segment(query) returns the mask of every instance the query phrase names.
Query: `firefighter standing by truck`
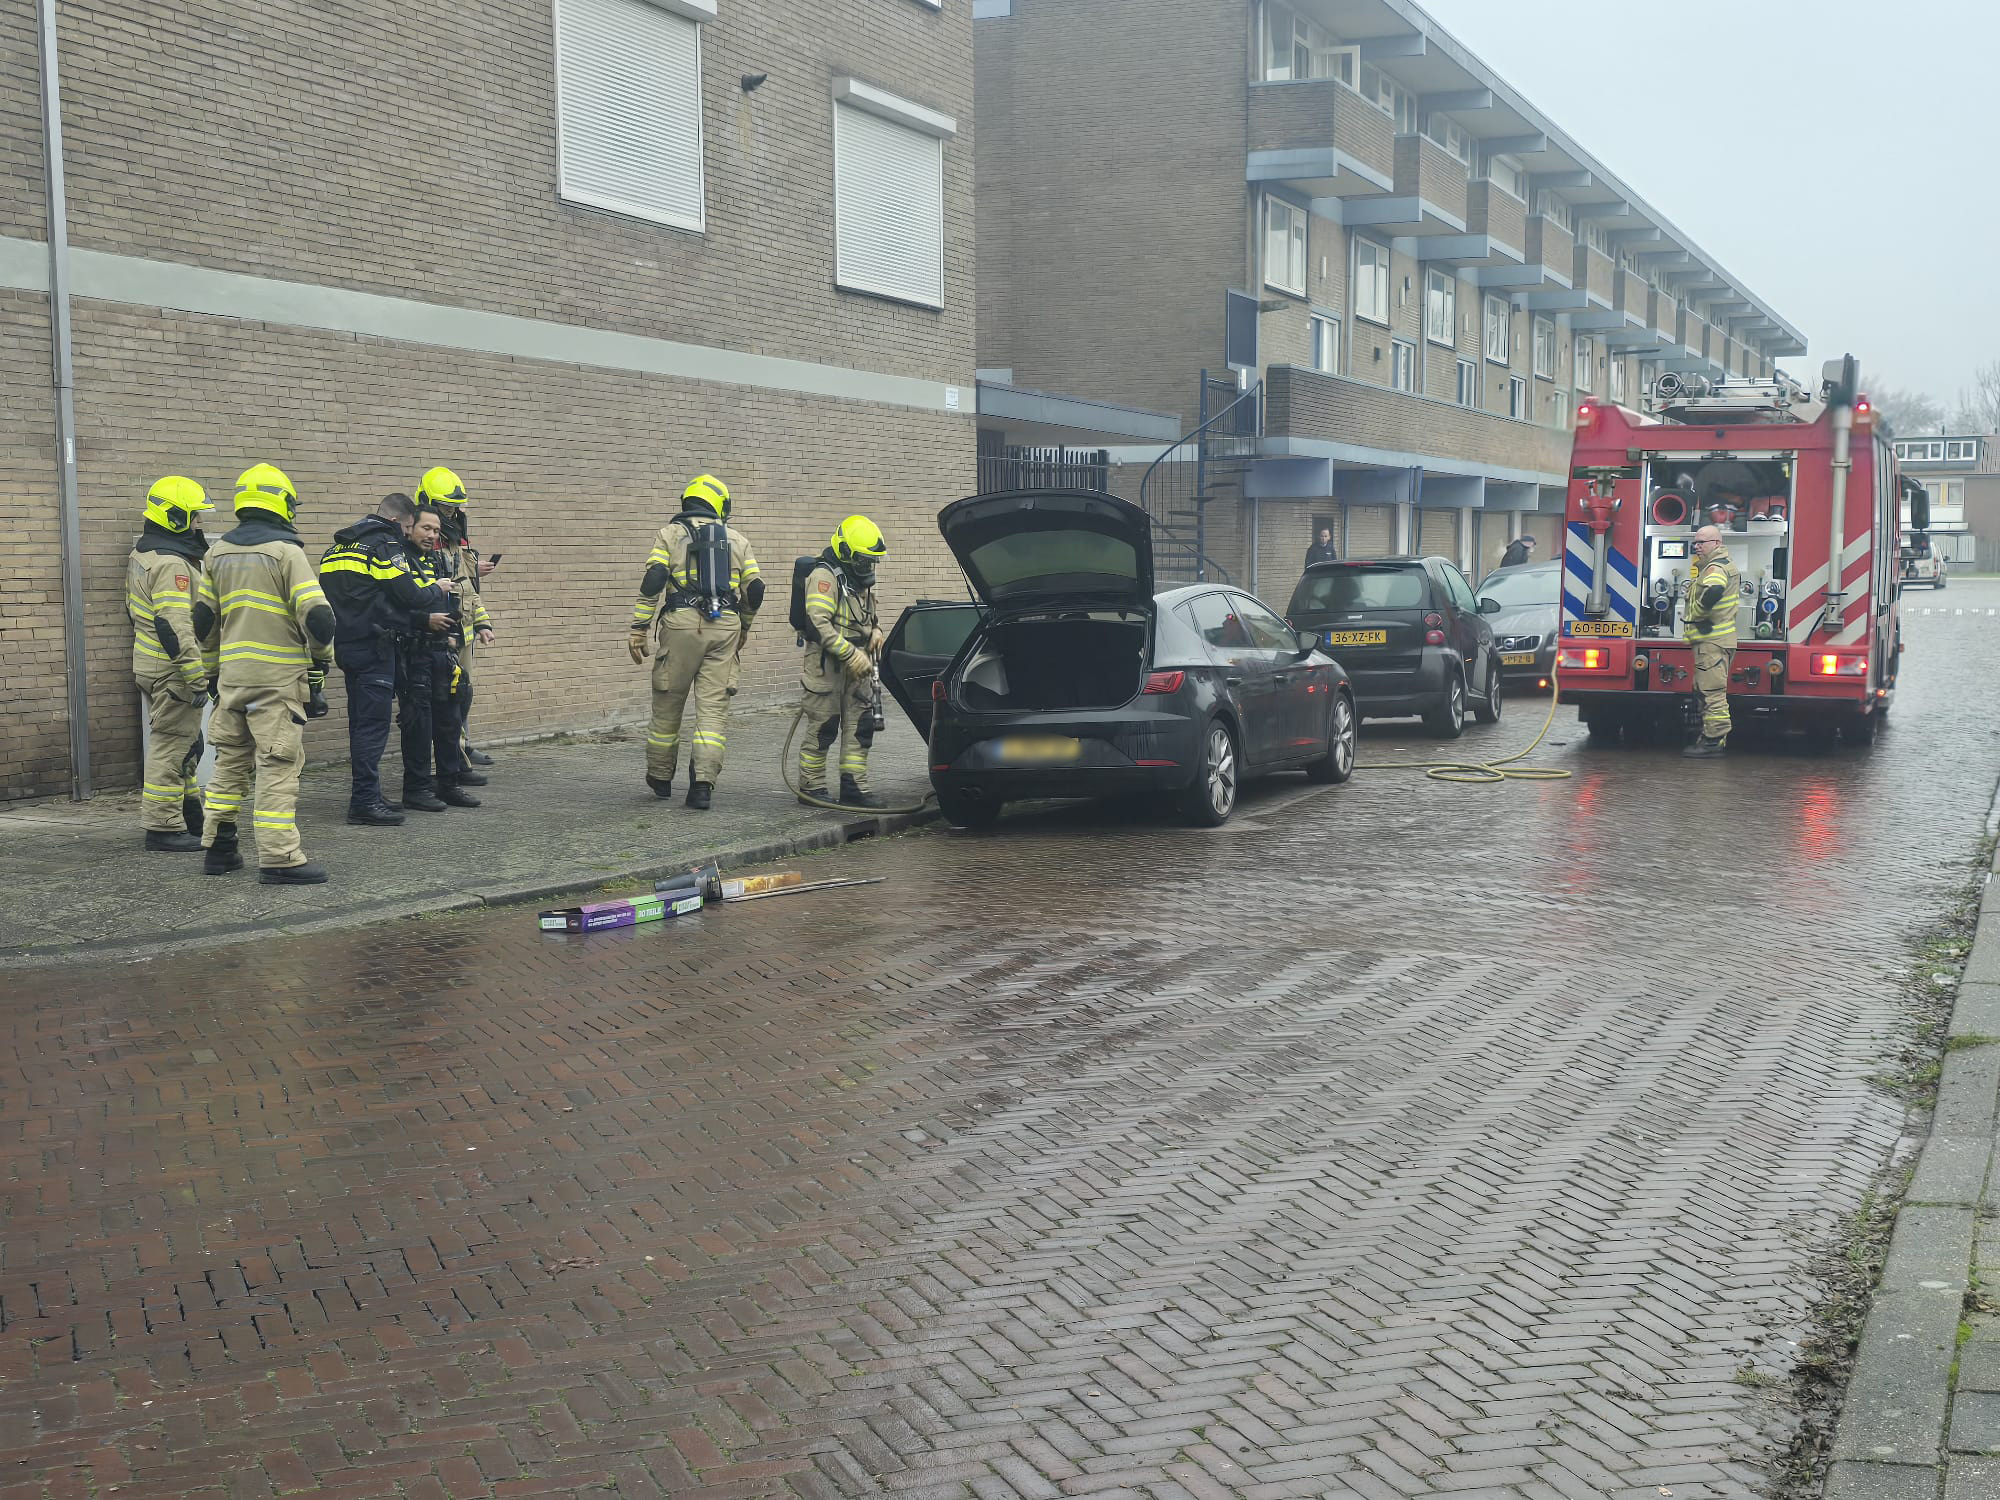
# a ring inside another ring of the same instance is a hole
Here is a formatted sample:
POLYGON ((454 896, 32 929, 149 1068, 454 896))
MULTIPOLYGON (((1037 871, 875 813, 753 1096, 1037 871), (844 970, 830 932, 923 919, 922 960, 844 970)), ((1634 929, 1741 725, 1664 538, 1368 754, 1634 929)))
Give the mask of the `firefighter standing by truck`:
POLYGON ((670 798, 677 768, 681 725, 690 694, 695 702, 686 807, 707 811, 724 759, 729 698, 735 684, 738 658, 766 589, 747 538, 724 521, 731 507, 727 485, 706 473, 691 481, 683 491, 681 512, 660 530, 646 564, 630 630, 629 652, 634 665, 643 663, 655 638, 659 648, 652 679, 652 714, 647 740, 645 781, 659 799, 670 798))
POLYGON ((152 486, 145 501, 143 530, 128 557, 127 608, 134 627, 133 674, 149 705, 149 738, 142 785, 142 825, 145 849, 161 852, 199 852, 202 813, 194 772, 201 754, 202 705, 208 673, 201 656, 200 639, 206 632, 208 607, 195 602, 207 542, 194 523, 196 513, 212 509, 201 486, 190 478, 169 475, 152 486))
POLYGON ((1696 562, 1685 587, 1684 637, 1693 646, 1695 690, 1701 716, 1699 738, 1683 752, 1692 759, 1722 756, 1732 723, 1728 699, 1731 664, 1736 643, 1738 610, 1741 598, 1741 579, 1737 568, 1722 545, 1719 528, 1707 524, 1696 531, 1691 545, 1696 562))
POLYGON ((803 584, 804 650, 801 679, 808 736, 800 749, 800 798, 826 798, 827 754, 839 743, 839 803, 877 809, 886 803, 867 788, 867 762, 874 734, 872 702, 876 662, 885 642, 878 618, 874 590, 877 563, 887 553, 883 533, 869 518, 857 514, 842 521, 803 584))

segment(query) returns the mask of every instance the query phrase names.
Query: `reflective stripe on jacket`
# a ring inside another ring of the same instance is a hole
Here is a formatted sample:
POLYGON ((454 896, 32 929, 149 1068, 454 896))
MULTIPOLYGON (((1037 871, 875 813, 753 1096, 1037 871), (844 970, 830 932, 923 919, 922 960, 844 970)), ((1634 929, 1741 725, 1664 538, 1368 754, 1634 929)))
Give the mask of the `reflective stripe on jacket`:
POLYGON ((203 570, 186 557, 140 547, 128 556, 126 604, 134 628, 133 667, 135 678, 147 683, 177 672, 187 684, 201 689, 208 675, 192 621, 192 611, 203 570), (175 648, 170 654, 166 640, 171 637, 175 648))
POLYGON ((1683 636, 1689 641, 1709 641, 1733 645, 1737 632, 1737 616, 1741 601, 1741 577, 1735 565, 1726 552, 1718 547, 1699 567, 1691 577, 1687 586, 1683 636), (1709 588, 1720 585, 1723 595, 1712 605, 1704 605, 1700 599, 1709 588))
MULTIPOLYGON (((641 590, 635 602, 632 629, 642 631, 652 627, 665 598, 665 608, 675 608, 673 595, 692 591, 695 585, 691 528, 676 520, 661 528, 647 562, 641 590), (657 577, 664 577, 661 586, 649 594, 646 586, 657 577), (663 575, 653 573, 655 568, 664 570, 663 575)), ((725 525, 730 555, 729 593, 738 601, 732 610, 746 621, 755 615, 742 601, 749 584, 762 576, 745 535, 725 525)))

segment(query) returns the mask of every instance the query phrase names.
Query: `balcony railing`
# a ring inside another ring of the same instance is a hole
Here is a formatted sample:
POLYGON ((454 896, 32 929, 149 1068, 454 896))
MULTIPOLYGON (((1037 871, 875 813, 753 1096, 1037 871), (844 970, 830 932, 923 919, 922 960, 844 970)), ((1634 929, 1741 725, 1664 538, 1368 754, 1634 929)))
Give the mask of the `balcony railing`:
POLYGON ((1422 136, 1406 135, 1395 139, 1395 191, 1398 196, 1420 199, 1456 219, 1466 220, 1468 207, 1468 177, 1465 165, 1439 146, 1422 136))
POLYGON ((1417 454, 1549 476, 1552 483, 1568 469, 1571 440, 1567 431, 1303 368, 1275 365, 1266 374, 1265 435, 1341 443, 1396 454, 1417 454))
POLYGON ((1470 182, 1467 192, 1467 210, 1468 232, 1488 236, 1518 250, 1523 249, 1525 242, 1525 204, 1489 181, 1470 182))
POLYGON ((1565 280, 1570 279, 1575 261, 1575 243, 1569 231, 1545 216, 1537 215, 1528 219, 1526 254, 1528 265, 1537 264, 1557 272, 1565 280))
POLYGON ((1583 244, 1576 244, 1573 257, 1574 271, 1573 286, 1587 291, 1602 299, 1607 306, 1614 297, 1614 264, 1608 256, 1583 244))
POLYGON ((1395 165, 1393 123, 1380 111, 1342 83, 1329 79, 1253 85, 1249 101, 1249 149, 1253 152, 1335 149, 1389 180, 1395 165))

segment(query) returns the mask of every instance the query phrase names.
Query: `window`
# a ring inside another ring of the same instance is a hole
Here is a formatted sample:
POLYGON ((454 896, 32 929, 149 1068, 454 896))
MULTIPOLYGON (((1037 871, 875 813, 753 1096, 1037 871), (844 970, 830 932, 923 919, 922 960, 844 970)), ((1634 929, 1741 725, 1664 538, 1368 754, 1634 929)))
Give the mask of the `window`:
POLYGON ((1626 369, 1623 361, 1614 357, 1608 361, 1608 394, 1614 404, 1623 404, 1626 399, 1626 369))
POLYGON ((678 228, 700 232, 705 226, 701 97, 700 25, 692 18, 641 0, 556 0, 555 25, 558 114, 558 192, 565 200, 678 228))
POLYGON ((1425 608, 1429 602, 1423 569, 1410 565, 1357 566, 1352 564, 1308 573, 1301 581, 1291 605, 1291 612, 1339 612, 1425 608))
POLYGON ((1307 257, 1307 211, 1275 197, 1266 197, 1266 225, 1265 284, 1303 297, 1305 292, 1307 257))
POLYGON ((1583 234, 1586 247, 1601 254, 1608 253, 1608 243, 1605 230, 1601 224, 1593 221, 1584 223, 1583 234))
POLYGON ((1359 92, 1393 120, 1398 134, 1417 134, 1418 112, 1415 97, 1373 65, 1362 64, 1359 71, 1359 92))
POLYGON ((1251 597, 1242 595, 1228 597, 1258 648, 1296 655, 1298 648, 1297 633, 1281 619, 1251 597))
POLYGON ((1327 373, 1338 373, 1340 357, 1340 325, 1337 319, 1314 313, 1309 319, 1312 368, 1327 373))
POLYGON ((1511 156, 1501 154, 1488 157, 1484 175, 1487 180, 1499 186, 1516 198, 1525 202, 1527 194, 1527 174, 1519 161, 1511 156))
POLYGON ((1578 391, 1587 392, 1594 388, 1595 361, 1594 341, 1589 336, 1576 336, 1573 346, 1574 383, 1578 391))
POLYGON ((1390 317, 1390 258, 1386 248, 1373 242, 1357 238, 1354 243, 1355 267, 1354 284, 1351 297, 1351 310, 1355 316, 1386 325, 1390 317))
POLYGON ((954 120, 850 78, 835 80, 834 171, 836 282, 840 287, 934 308, 943 307, 944 251, 943 167, 945 137, 956 132, 954 120))
POLYGON ((1485 300, 1485 355, 1488 360, 1504 364, 1511 359, 1511 310, 1505 297, 1489 296, 1485 300))
POLYGON ((1473 142, 1468 132, 1455 121, 1441 114, 1430 114, 1423 117, 1422 128, 1423 136, 1446 151, 1462 163, 1470 165, 1474 158, 1473 142))
POLYGON ((1248 631, 1233 607, 1229 596, 1212 593, 1201 595, 1185 608, 1185 617, 1209 645, 1225 650, 1248 650, 1255 649, 1248 631))
POLYGON ((1946 457, 1948 461, 1976 462, 1979 455, 1979 445, 1977 440, 1953 440, 1946 443, 1946 457))
POLYGON ((1392 384, 1394 389, 1407 392, 1415 390, 1415 378, 1416 350, 1413 343, 1395 339, 1392 343, 1392 384))
POLYGON ((1529 421, 1529 391, 1527 379, 1515 376, 1508 379, 1509 416, 1517 420, 1529 421))
POLYGON ((1426 337, 1432 342, 1449 347, 1455 343, 1456 323, 1456 278, 1445 272, 1433 270, 1426 274, 1426 308, 1425 319, 1426 337))
POLYGON ((1944 458, 1945 445, 1940 441, 1918 441, 1905 444, 1903 456, 1905 461, 1923 462, 1940 461, 1944 458))
POLYGON ((1460 360, 1457 364, 1457 402, 1461 407, 1479 408, 1478 366, 1474 361, 1460 360))
POLYGON ((1537 377, 1553 380, 1556 372, 1557 354, 1557 331, 1555 323, 1549 319, 1538 317, 1533 320, 1533 371, 1537 377))
POLYGON ((1275 82, 1335 78, 1351 87, 1357 82, 1359 48, 1341 45, 1323 27, 1287 6, 1273 3, 1264 7, 1264 41, 1262 72, 1263 81, 1275 82))
POLYGON ((1571 222, 1569 205, 1552 191, 1544 189, 1537 192, 1535 210, 1537 214, 1549 219, 1565 230, 1571 228, 1571 222))
POLYGON ((1456 567, 1446 563, 1439 566, 1439 574, 1453 606, 1462 613, 1478 614, 1478 604, 1471 587, 1456 567))
POLYGON ((1549 425, 1566 429, 1569 424, 1572 397, 1568 391, 1556 390, 1550 393, 1550 412, 1549 425))

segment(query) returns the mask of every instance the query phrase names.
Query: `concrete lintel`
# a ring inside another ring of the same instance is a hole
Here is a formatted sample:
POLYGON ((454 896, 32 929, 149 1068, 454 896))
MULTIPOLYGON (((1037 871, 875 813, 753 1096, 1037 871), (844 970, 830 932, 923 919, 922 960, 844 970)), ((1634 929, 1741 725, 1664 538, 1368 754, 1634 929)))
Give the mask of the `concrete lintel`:
POLYGON ((1416 470, 1408 468, 1367 468, 1336 470, 1333 475, 1334 496, 1344 504, 1375 505, 1396 505, 1408 503, 1413 499, 1416 470))
POLYGON ((1520 265, 1524 259, 1524 252, 1489 235, 1469 234, 1409 237, 1404 243, 1407 253, 1425 262, 1444 262, 1463 267, 1493 264, 1520 265))
MULTIPOLYGON (((1492 110, 1495 106, 1494 95, 1490 89, 1472 88, 1423 94, 1419 96, 1419 108, 1425 112, 1482 112, 1492 110)), ((1489 141, 1482 141, 1481 145, 1487 149, 1505 152, 1512 151, 1512 147, 1498 146, 1489 141)))
POLYGON ((1327 458, 1278 456, 1255 458, 1245 479, 1244 495, 1257 499, 1310 499, 1330 498, 1333 492, 1332 466, 1327 458))
POLYGON ((1349 228, 1368 228, 1372 227, 1406 229, 1414 233, 1434 233, 1442 231, 1464 234, 1467 226, 1462 218, 1419 196, 1392 196, 1359 200, 1346 204, 1343 223, 1349 228))
MULTIPOLYGON (((1565 284, 1558 287, 1537 289, 1527 292, 1522 299, 1523 306, 1532 311, 1561 311, 1582 310, 1589 306, 1588 293, 1565 284)), ((1577 325, 1572 321, 1573 328, 1577 325)))
POLYGON ((1547 135, 1538 132, 1507 136, 1498 136, 1482 140, 1480 144, 1483 149, 1494 154, 1515 155, 1531 155, 1546 151, 1549 145, 1547 135))
POLYGON ((1501 291, 1518 291, 1541 287, 1544 283, 1544 268, 1537 263, 1532 265, 1493 265, 1479 268, 1475 275, 1476 284, 1483 289, 1501 291))
POLYGON ((1424 57, 1428 52, 1428 38, 1423 32, 1414 32, 1364 39, 1360 44, 1360 55, 1364 61, 1376 61, 1384 59, 1404 59, 1424 57))
POLYGON ((1420 502, 1425 508, 1484 509, 1487 482, 1483 474, 1473 475, 1444 473, 1426 469, 1421 477, 1420 502))
MULTIPOLYGON (((1281 457, 1298 456, 1330 459, 1335 466, 1337 483, 1339 473, 1371 469, 1403 471, 1422 468, 1429 476, 1441 473, 1483 477, 1492 482, 1511 482, 1531 487, 1545 484, 1566 485, 1566 475, 1508 468, 1410 451, 1388 450, 1324 439, 1293 437, 1266 437, 1262 450, 1266 455, 1281 457)), ((1445 408, 1449 404, 1440 402, 1435 405, 1445 408)))
MULTIPOLYGON (((1530 173, 1530 190, 1538 190, 1542 188, 1563 189, 1578 189, 1592 187, 1596 180, 1591 172, 1581 169, 1530 173)), ((1575 205, 1575 212, 1582 217, 1590 217, 1588 210, 1592 205, 1575 205)))
POLYGON ((1485 498, 1483 507, 1489 510, 1531 512, 1539 507, 1542 486, 1537 483, 1522 483, 1511 480, 1488 478, 1484 486, 1485 498))
POLYGON ((1176 442, 1182 434, 1182 420, 1174 415, 981 381, 977 387, 977 412, 980 419, 998 424, 1015 423, 1071 429, 1077 432, 1115 438, 1176 442))
MULTIPOLYGON (((1352 183, 1357 195, 1392 191, 1393 178, 1333 147, 1310 147, 1278 150, 1249 151, 1246 166, 1246 179, 1251 182, 1331 182, 1337 186, 1352 183)), ((1337 194, 1312 200, 1313 211, 1339 223, 1345 200, 1337 194)))

